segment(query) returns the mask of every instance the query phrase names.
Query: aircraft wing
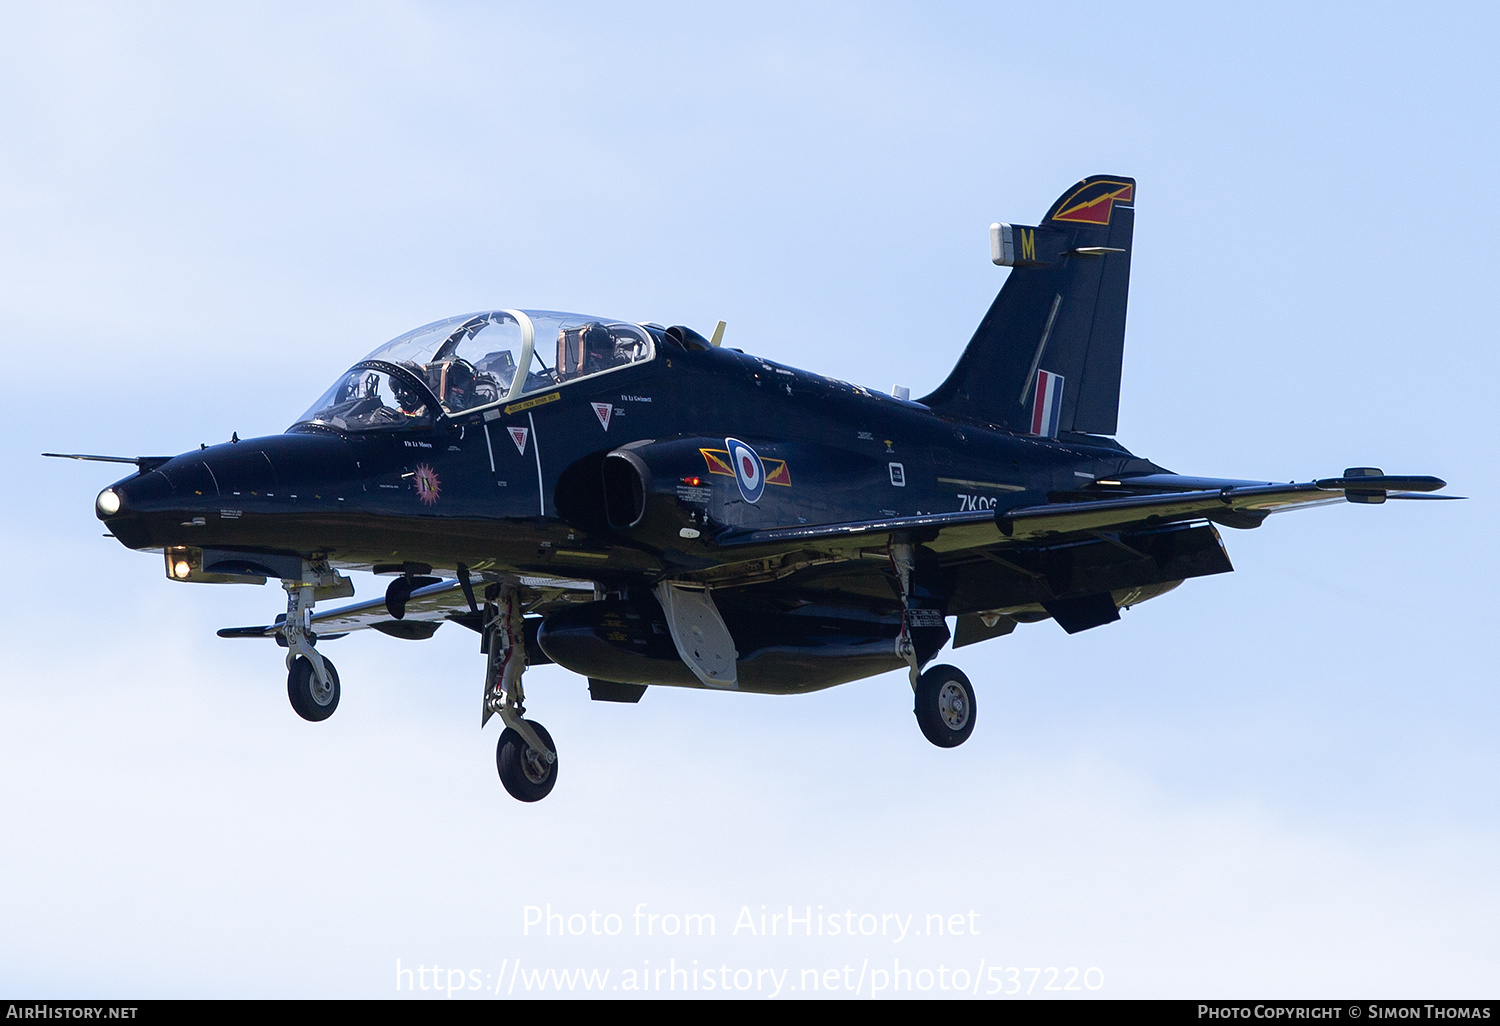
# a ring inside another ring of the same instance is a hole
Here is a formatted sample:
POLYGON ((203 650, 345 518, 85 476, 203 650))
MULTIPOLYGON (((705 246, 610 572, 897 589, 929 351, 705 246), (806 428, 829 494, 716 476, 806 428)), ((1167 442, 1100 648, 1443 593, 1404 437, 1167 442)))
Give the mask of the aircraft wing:
MULTIPOLYGON (((384 596, 313 613, 312 629, 324 640, 340 637, 354 630, 372 628, 397 637, 415 640, 428 638, 446 621, 461 621, 473 615, 459 581, 444 581, 413 590, 405 608, 405 615, 399 620, 390 615, 384 596)), ((522 602, 527 611, 565 601, 571 596, 593 595, 593 582, 538 577, 522 576, 522 602)), ((217 635, 227 638, 274 637, 278 632, 278 624, 220 629, 217 635)), ((483 592, 483 582, 476 582, 476 591, 483 592)))
MULTIPOLYGON (((837 558, 858 557, 859 551, 885 545, 898 532, 913 534, 940 556, 1140 527, 1205 520, 1240 528, 1256 527, 1271 513, 1340 502, 1377 503, 1392 499, 1444 499, 1457 497, 1426 494, 1446 486, 1440 478, 1348 473, 1344 476, 1297 483, 1274 483, 1200 478, 1161 474, 1097 482, 1056 501, 995 511, 948 512, 863 521, 754 530, 728 529, 715 536, 716 546, 750 557, 795 548, 828 552, 837 558)), ((383 596, 315 613, 312 628, 325 640, 368 627, 402 639, 429 638, 445 621, 467 622, 474 617, 458 581, 444 581, 412 591, 401 620, 391 616, 383 596)), ((566 602, 592 599, 593 582, 522 576, 522 600, 528 612, 545 612, 566 602)), ((219 637, 276 637, 279 624, 221 629, 219 637)))
POLYGON ((1194 520, 1211 520, 1235 527, 1255 527, 1270 513, 1347 501, 1376 504, 1390 498, 1455 498, 1423 494, 1446 486, 1436 477, 1375 475, 1351 476, 1281 484, 1196 478, 1164 474, 1096 483, 1076 498, 996 511, 966 511, 824 525, 811 525, 761 530, 729 530, 716 537, 717 545, 727 548, 797 545, 814 548, 840 548, 843 540, 858 548, 899 531, 935 535, 927 544, 939 553, 1128 527, 1194 520))

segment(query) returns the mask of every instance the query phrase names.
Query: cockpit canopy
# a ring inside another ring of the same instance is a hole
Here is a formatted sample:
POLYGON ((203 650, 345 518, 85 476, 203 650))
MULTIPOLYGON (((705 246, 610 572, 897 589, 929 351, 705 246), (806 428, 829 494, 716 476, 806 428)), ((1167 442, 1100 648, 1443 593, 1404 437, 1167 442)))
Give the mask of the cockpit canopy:
POLYGON ((656 348, 652 332, 640 325, 577 314, 548 311, 499 310, 451 317, 410 331, 379 347, 343 375, 296 423, 325 425, 349 432, 427 426, 443 413, 454 415, 653 359, 656 348))

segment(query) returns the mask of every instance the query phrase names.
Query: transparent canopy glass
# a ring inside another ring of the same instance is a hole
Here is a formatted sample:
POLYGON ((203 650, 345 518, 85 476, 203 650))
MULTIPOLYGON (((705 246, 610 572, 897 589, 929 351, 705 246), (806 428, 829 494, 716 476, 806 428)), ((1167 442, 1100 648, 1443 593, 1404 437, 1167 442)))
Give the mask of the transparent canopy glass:
POLYGON ((341 378, 297 422, 329 425, 341 430, 358 431, 428 424, 441 412, 455 414, 650 360, 655 355, 652 334, 639 325, 577 314, 548 311, 501 310, 451 317, 410 331, 377 348, 341 378))
POLYGON ((393 373, 358 364, 341 377, 297 423, 317 422, 347 431, 361 431, 430 425, 434 419, 430 396, 405 374, 393 373))

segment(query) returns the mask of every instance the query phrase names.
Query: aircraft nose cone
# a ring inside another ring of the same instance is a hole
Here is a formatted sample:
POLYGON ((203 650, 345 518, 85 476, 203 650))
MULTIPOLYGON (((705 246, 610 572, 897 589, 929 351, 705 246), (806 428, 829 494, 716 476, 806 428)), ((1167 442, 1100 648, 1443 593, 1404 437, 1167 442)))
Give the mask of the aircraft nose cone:
POLYGON ((159 470, 154 470, 118 481, 100 492, 95 501, 95 515, 117 539, 130 548, 146 548, 154 545, 151 524, 162 516, 160 512, 174 504, 172 484, 159 470))
POLYGON ((173 492, 171 483, 158 469, 118 481, 101 492, 95 500, 95 515, 102 521, 160 508, 161 504, 171 499, 173 492))
POLYGON ((316 500, 326 484, 343 479, 358 468, 340 438, 294 434, 251 439, 189 451, 108 487, 96 497, 95 514, 121 542, 133 548, 205 544, 218 534, 221 523, 245 514, 286 512, 288 503, 305 510, 308 498, 316 500))
POLYGON ((218 490, 211 474, 202 458, 195 453, 173 458, 148 471, 117 482, 100 493, 95 502, 96 516, 102 520, 131 515, 196 508, 205 502, 216 499, 218 490))

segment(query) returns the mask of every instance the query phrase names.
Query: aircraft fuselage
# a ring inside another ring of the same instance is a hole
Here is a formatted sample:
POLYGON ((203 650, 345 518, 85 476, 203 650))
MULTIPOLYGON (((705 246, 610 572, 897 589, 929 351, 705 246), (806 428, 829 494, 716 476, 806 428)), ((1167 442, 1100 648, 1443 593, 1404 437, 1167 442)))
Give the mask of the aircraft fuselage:
POLYGON ((554 574, 646 571, 712 562, 708 534, 719 527, 751 528, 1023 506, 1108 476, 1157 470, 1107 438, 1033 438, 937 417, 921 405, 731 350, 664 350, 656 359, 428 427, 347 434, 316 426, 194 450, 113 486, 123 507, 105 523, 124 544, 138 549, 215 545, 320 555, 349 570, 402 562, 554 574), (691 437, 722 450, 725 437, 744 439, 773 469, 757 503, 746 502, 733 476, 706 454, 682 466, 707 521, 697 540, 680 538, 657 545, 600 547, 581 530, 591 511, 559 509, 559 480, 580 462, 635 443, 691 437))

